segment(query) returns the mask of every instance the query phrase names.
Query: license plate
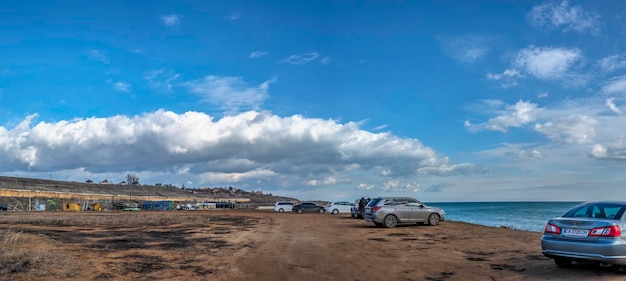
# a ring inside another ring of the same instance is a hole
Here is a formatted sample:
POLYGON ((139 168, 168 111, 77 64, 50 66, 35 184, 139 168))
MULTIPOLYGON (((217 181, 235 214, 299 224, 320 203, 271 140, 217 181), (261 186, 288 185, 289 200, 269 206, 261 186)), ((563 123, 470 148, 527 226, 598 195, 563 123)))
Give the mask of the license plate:
POLYGON ((584 229, 566 228, 564 229, 563 230, 563 236, 570 237, 580 237, 584 238, 588 236, 590 230, 584 229))

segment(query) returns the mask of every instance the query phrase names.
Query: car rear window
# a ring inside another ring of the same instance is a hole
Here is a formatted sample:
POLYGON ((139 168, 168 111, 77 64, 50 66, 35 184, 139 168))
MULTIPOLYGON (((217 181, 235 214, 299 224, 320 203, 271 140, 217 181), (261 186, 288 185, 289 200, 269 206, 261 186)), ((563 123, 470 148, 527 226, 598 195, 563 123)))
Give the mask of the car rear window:
POLYGON ((626 206, 619 204, 602 203, 604 204, 592 204, 582 205, 571 210, 562 216, 565 217, 571 217, 594 218, 601 218, 616 219, 620 219, 626 210, 626 206))
POLYGON ((368 204, 368 206, 376 206, 381 199, 372 199, 368 204))

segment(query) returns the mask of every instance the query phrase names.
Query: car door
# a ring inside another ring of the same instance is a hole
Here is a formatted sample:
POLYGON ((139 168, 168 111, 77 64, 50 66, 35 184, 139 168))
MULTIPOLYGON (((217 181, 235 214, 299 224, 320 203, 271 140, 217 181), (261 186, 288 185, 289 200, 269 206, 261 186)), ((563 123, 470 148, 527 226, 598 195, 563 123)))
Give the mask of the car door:
POLYGON ((394 212, 399 221, 404 222, 411 222, 413 219, 411 215, 411 208, 412 208, 408 203, 407 199, 405 198, 393 198, 393 203, 395 211, 394 212))
POLYGON ((415 199, 410 198, 409 200, 409 204, 411 207, 411 213, 412 221, 417 222, 423 222, 427 221, 429 214, 429 213, 424 207, 423 203, 415 199))
POLYGON ((307 203, 305 211, 308 212, 317 212, 319 209, 318 205, 317 205, 313 203, 307 203))

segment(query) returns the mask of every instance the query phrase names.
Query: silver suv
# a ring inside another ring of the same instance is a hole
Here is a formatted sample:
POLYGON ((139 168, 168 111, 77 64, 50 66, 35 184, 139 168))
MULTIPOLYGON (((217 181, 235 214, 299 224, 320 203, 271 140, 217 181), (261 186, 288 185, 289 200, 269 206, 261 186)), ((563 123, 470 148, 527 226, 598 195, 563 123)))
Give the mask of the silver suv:
POLYGON ((442 208, 426 206, 417 199, 408 197, 380 197, 373 198, 365 208, 364 219, 369 222, 373 222, 376 226, 380 227, 384 226, 389 228, 394 227, 400 223, 426 223, 430 225, 436 225, 441 221, 445 221, 445 212, 442 208))

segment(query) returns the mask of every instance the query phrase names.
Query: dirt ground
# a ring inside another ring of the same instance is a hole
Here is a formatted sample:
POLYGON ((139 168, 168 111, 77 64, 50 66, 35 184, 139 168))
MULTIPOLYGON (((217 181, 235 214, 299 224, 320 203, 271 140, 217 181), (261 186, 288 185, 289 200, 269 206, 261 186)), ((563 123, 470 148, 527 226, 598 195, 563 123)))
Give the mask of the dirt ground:
POLYGON ((581 265, 568 269, 557 268, 551 260, 542 256, 540 249, 540 233, 535 233, 446 221, 437 226, 415 225, 400 226, 392 229, 376 228, 373 224, 344 215, 279 213, 255 211, 217 210, 209 211, 137 212, 132 213, 92 214, 95 224, 77 213, 20 214, 17 220, 9 213, 0 214, 0 233, 5 232, 3 251, 17 251, 13 244, 7 244, 8 235, 30 237, 27 244, 18 247, 32 249, 15 256, 21 261, 7 261, 5 253, 0 280, 430 280, 626 280, 626 275, 618 268, 581 265), (22 256, 32 252, 37 254, 29 260, 22 256), (106 221, 115 216, 119 216, 114 223, 106 221), (45 258, 45 253, 53 253, 53 258, 45 258))

